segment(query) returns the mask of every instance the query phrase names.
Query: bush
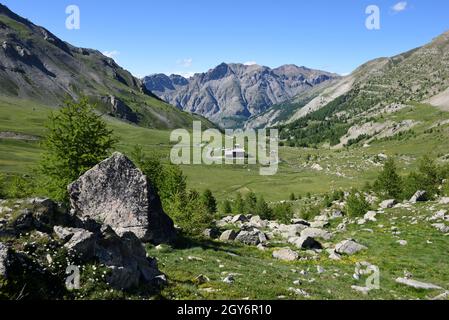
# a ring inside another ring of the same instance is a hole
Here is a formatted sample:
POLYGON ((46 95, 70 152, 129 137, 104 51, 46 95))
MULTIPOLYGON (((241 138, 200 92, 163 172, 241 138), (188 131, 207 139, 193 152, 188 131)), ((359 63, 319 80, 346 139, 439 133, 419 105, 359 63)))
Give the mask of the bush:
POLYGON ((214 197, 212 192, 208 189, 206 190, 205 190, 201 197, 201 200, 206 209, 208 213, 212 215, 216 213, 217 211, 217 205, 215 197, 214 197))
POLYGON ((396 165, 394 160, 395 159, 391 158, 386 161, 382 170, 374 184, 374 188, 379 192, 386 198, 393 198, 399 200, 403 195, 403 190, 402 186, 403 182, 401 178, 398 174, 396 165))
POLYGON ((5 187, 5 180, 4 176, 0 171, 0 198, 2 198, 6 196, 5 189, 4 191, 5 187))
POLYGON ((15 199, 22 198, 30 197, 34 192, 34 186, 31 178, 27 177, 19 176, 13 176, 9 183, 4 183, 4 194, 6 197, 15 199))
POLYGON ((359 217, 364 215, 371 209, 370 205, 366 200, 364 196, 356 191, 357 190, 352 190, 349 196, 348 197, 346 204, 346 212, 348 216, 355 217, 359 217))
POLYGON ((233 204, 232 213, 237 214, 244 214, 245 212, 245 205, 242 197, 240 193, 237 193, 236 197, 233 204))
POLYGON ((425 190, 427 193, 428 200, 433 199, 435 195, 440 193, 439 186, 442 182, 445 177, 446 171, 445 167, 440 168, 435 162, 435 161, 426 156, 424 156, 420 161, 418 168, 418 172, 413 172, 409 174, 405 180, 404 186, 403 197, 406 199, 410 199, 414 195, 416 191, 421 190, 425 190))
POLYGON ((300 217, 305 220, 311 220, 315 217, 319 215, 321 213, 321 209, 320 206, 316 205, 314 206, 309 206, 305 208, 302 209, 300 213, 300 217))
POLYGON ((244 206, 245 214, 255 214, 255 210, 257 202, 257 197, 255 193, 253 192, 251 192, 247 194, 244 201, 244 206))
POLYGON ((293 211, 291 205, 287 203, 279 203, 281 204, 276 204, 273 208, 273 218, 278 221, 285 224, 290 224, 293 217, 293 211))
POLYGON ((219 209, 219 213, 223 215, 227 215, 231 213, 232 213, 232 208, 231 204, 229 200, 224 200, 221 204, 219 209))
POLYGON ((264 196, 260 196, 257 200, 254 211, 254 214, 259 216, 263 219, 267 219, 268 220, 273 219, 273 212, 272 210, 266 202, 263 197, 264 196))
POLYGON ((101 116, 94 112, 94 108, 85 97, 77 103, 72 101, 67 101, 64 107, 49 117, 49 122, 47 126, 48 132, 43 143, 44 151, 40 167, 43 178, 43 186, 49 195, 55 199, 62 201, 67 200, 67 185, 75 180, 86 171, 107 157, 110 151, 117 141, 113 136, 113 132, 107 128, 106 124, 101 117, 101 116))
POLYGON ((296 199, 296 197, 294 193, 292 192, 290 195, 289 200, 291 201, 295 201, 296 199))

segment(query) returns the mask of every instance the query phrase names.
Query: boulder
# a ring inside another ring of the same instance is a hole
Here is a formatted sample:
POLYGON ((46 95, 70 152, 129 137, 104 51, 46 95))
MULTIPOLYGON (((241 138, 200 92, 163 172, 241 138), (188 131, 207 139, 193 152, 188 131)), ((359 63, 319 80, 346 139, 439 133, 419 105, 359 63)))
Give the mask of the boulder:
POLYGON ((322 245, 317 241, 313 238, 309 236, 303 236, 299 237, 294 237, 289 239, 288 242, 296 246, 297 248, 302 249, 322 249, 322 245))
POLYGON ((324 228, 329 226, 329 222, 328 221, 324 221, 318 220, 320 221, 315 221, 311 222, 310 227, 315 228, 324 228))
POLYGON ((373 211, 369 211, 364 215, 364 219, 368 221, 373 221, 373 222, 377 221, 376 216, 377 216, 377 212, 373 211))
POLYGON ((0 278, 6 278, 7 276, 7 269, 9 261, 9 248, 4 244, 0 242, 0 278))
POLYGON ((350 240, 345 240, 337 244, 335 248, 335 252, 339 254, 353 255, 354 254, 362 250, 368 249, 367 248, 367 247, 360 244, 353 240, 349 239, 350 240))
POLYGON ((237 214, 239 215, 235 215, 230 222, 233 224, 237 223, 238 222, 248 222, 248 220, 246 216, 241 214, 237 214))
POLYGON ((79 229, 73 228, 74 229, 61 231, 61 235, 67 235, 68 241, 63 246, 70 252, 74 253, 78 257, 86 261, 93 259, 95 251, 96 235, 89 231, 83 229, 79 229), (73 233, 70 236, 69 233, 73 233))
POLYGON ((259 217, 261 216, 254 216, 250 218, 249 225, 258 228, 266 228, 267 226, 267 222, 264 220, 259 217))
POLYGON ((242 231, 236 236, 235 240, 239 242, 243 243, 247 245, 253 245, 255 246, 261 243, 266 243, 267 239, 264 233, 258 230, 255 230, 251 231, 242 231))
POLYGON ((110 225, 118 235, 122 235, 127 232, 133 232, 140 240, 156 244, 173 241, 176 235, 173 222, 163 211, 159 197, 145 175, 123 154, 116 152, 109 158, 103 161, 88 171, 77 180, 68 186, 68 190, 71 205, 78 217, 89 217, 104 224, 110 225))
POLYGON ((396 203, 397 205, 397 201, 394 199, 388 199, 390 200, 386 200, 380 203, 380 208, 385 209, 389 208, 393 208, 396 203))
POLYGON ((294 261, 298 259, 299 258, 299 254, 289 248, 283 248, 281 249, 275 250, 272 255, 274 257, 273 258, 285 261, 294 261))
POLYGON ((438 230, 443 233, 448 233, 449 231, 449 226, 448 226, 443 223, 435 223, 437 224, 432 224, 432 226, 438 230))
POLYGON ((225 230, 221 235, 219 239, 221 241, 232 241, 236 239, 237 233, 233 230, 225 230))
POLYGON ((439 199, 439 204, 444 204, 442 205, 446 204, 449 204, 449 197, 443 197, 439 199))
POLYGON ((217 229, 213 228, 208 228, 203 231, 203 236, 207 238, 214 239, 218 237, 219 235, 219 233, 217 229))
POLYGON ((332 238, 332 234, 325 230, 318 228, 314 228, 310 227, 303 230, 300 235, 303 237, 320 238, 325 240, 329 240, 332 238))
POLYGON ((427 192, 422 190, 419 190, 414 194, 410 200, 411 203, 421 202, 429 200, 427 198, 427 192))
POLYGON ((307 228, 308 227, 302 224, 298 224, 286 225, 282 224, 278 226, 278 231, 283 238, 288 239, 288 238, 298 236, 301 232, 303 230, 307 228))

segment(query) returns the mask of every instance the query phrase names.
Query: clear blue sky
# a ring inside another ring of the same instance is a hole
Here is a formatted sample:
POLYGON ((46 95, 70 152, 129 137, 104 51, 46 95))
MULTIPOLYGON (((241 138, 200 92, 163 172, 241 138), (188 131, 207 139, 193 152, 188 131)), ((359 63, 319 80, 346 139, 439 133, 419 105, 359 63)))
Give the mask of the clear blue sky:
POLYGON ((179 73, 186 74, 205 71, 222 62, 254 62, 272 67, 289 63, 327 70, 342 74, 347 73, 368 60, 382 56, 390 56, 413 48, 429 42, 432 38, 449 29, 449 0, 409 0, 393 9, 400 0, 323 0, 317 1, 287 0, 124 0, 0 0, 12 10, 36 23, 45 27, 66 41, 78 46, 94 48, 104 52, 112 52, 117 62, 137 76, 142 76, 154 73, 179 73), (69 30, 65 29, 66 7, 72 4, 78 5, 81 12, 81 30, 69 30), (376 31, 365 29, 366 7, 372 3, 380 7, 381 29, 376 31))

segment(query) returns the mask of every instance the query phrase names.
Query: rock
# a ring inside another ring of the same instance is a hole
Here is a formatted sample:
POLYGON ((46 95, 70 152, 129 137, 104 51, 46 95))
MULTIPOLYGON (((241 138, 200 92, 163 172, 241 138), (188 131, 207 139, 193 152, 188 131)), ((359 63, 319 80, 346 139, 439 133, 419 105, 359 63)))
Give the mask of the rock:
POLYGON ((449 226, 448 226, 443 223, 435 223, 437 224, 432 224, 432 226, 443 233, 448 233, 449 231, 449 226))
POLYGON ((363 287, 359 286, 353 285, 351 287, 352 289, 365 295, 367 295, 372 289, 368 287, 363 287))
POLYGON ((206 276, 202 274, 198 275, 195 279, 195 283, 196 282, 199 284, 203 284, 211 281, 210 280, 207 276, 206 276))
POLYGON ((101 99, 104 104, 108 106, 109 106, 109 115, 118 118, 134 123, 138 123, 138 116, 129 106, 119 99, 114 96, 110 96, 104 97, 101 99))
POLYGON ((386 200, 380 203, 380 208, 384 209, 393 208, 396 203, 397 205, 397 201, 394 199, 388 199, 390 200, 386 200))
POLYGON ((111 226, 117 234, 122 235, 128 231, 133 232, 139 239, 156 244, 174 241, 176 232, 172 221, 163 211, 159 197, 145 175, 123 154, 116 152, 109 158, 103 161, 88 171, 77 180, 68 186, 68 190, 71 204, 77 215, 81 217, 89 217, 100 222, 111 226))
POLYGON ((233 275, 230 275, 226 276, 223 280, 224 283, 231 284, 235 282, 235 279, 233 275))
POLYGON ((256 228, 266 228, 267 226, 267 222, 264 220, 259 217, 261 216, 252 216, 249 222, 250 226, 252 226, 256 228))
POLYGON ((221 228, 231 223, 233 217, 231 216, 227 216, 219 220, 215 223, 217 227, 221 228))
POLYGON ((287 290, 296 294, 297 295, 302 296, 307 298, 311 297, 310 296, 305 290, 297 288, 293 288, 291 287, 287 289, 287 290))
POLYGON ((236 239, 237 233, 233 230, 225 230, 221 235, 219 239, 221 241, 232 241, 236 239))
POLYGON ((207 238, 214 239, 218 237, 219 235, 219 233, 217 229, 212 228, 208 228, 203 231, 203 236, 207 238))
POLYGON ((277 230, 283 238, 287 239, 291 237, 298 236, 301 232, 303 230, 308 227, 302 224, 298 224, 286 225, 282 224, 280 225, 279 225, 277 230))
POLYGON ((427 198, 427 192, 425 191, 420 190, 415 193, 410 200, 411 203, 421 202, 429 200, 427 198))
POLYGON ((443 197, 439 199, 439 204, 444 204, 442 205, 446 204, 449 204, 449 197, 443 197))
POLYGON ((397 278, 395 281, 400 284, 403 284, 407 286, 412 287, 416 289, 431 290, 438 290, 442 289, 442 288, 436 285, 419 281, 406 278, 397 278))
POLYGON ((60 235, 67 235, 68 238, 71 238, 63 246, 68 249, 69 252, 73 252, 76 256, 82 259, 87 261, 93 259, 95 250, 95 246, 96 238, 95 234, 89 231, 82 229, 74 229, 68 230, 66 229, 62 231, 60 229, 60 235))
POLYGON ((320 274, 324 273, 325 271, 325 269, 321 266, 318 265, 317 268, 317 273, 320 274))
POLYGON ((405 240, 398 240, 397 243, 402 246, 405 246, 409 243, 405 240))
POLYGON ((318 164, 316 163, 312 165, 311 168, 312 169, 317 171, 321 171, 325 170, 318 164))
POLYGON ((33 212, 29 209, 22 209, 14 220, 12 224, 14 229, 18 232, 23 232, 30 231, 34 226, 33 212))
POLYGON ((443 293, 432 298, 431 300, 448 300, 449 296, 449 291, 447 291, 443 292, 443 293))
POLYGON ((331 219, 335 219, 342 218, 343 216, 343 212, 339 210, 334 210, 331 215, 330 217, 331 219))
POLYGON ((301 231, 300 235, 302 237, 321 238, 325 240, 329 240, 332 238, 332 234, 322 229, 309 227, 301 231))
POLYGON ((54 226, 53 231, 54 229, 54 232, 58 238, 66 242, 70 240, 73 235, 78 232, 82 232, 85 230, 81 229, 73 228, 69 228, 58 226, 54 226))
POLYGON ((257 245, 260 243, 264 243, 267 241, 266 237, 264 233, 258 230, 255 230, 251 231, 242 231, 236 236, 235 240, 239 242, 243 243, 247 245, 257 245))
POLYGON ((295 245, 297 248, 304 249, 322 249, 322 245, 312 237, 308 236, 302 236, 300 237, 294 237, 289 239, 288 242, 295 245))
POLYGON ((377 221, 376 216, 377 216, 377 212, 373 211, 371 211, 367 212, 364 216, 364 219, 370 221, 374 222, 377 221))
POLYGON ((9 262, 9 248, 4 244, 0 242, 0 279, 2 278, 6 278, 7 276, 7 270, 9 262))
POLYGON ((248 222, 248 220, 246 216, 241 214, 237 214, 239 215, 235 215, 230 222, 233 224, 237 223, 238 222, 248 222))
POLYGON ((299 254, 289 248, 282 248, 284 249, 279 249, 274 251, 272 255, 274 257, 273 258, 285 261, 294 261, 298 259, 299 258, 299 254))
POLYGON ((310 227, 315 228, 324 228, 328 226, 329 226, 329 222, 327 221, 313 221, 312 223, 311 221, 310 227))
POLYGON ((310 223, 307 221, 303 219, 299 219, 295 218, 296 219, 291 219, 291 223, 294 224, 298 224, 306 226, 306 227, 310 226, 310 223))
POLYGON ((335 250, 336 253, 341 254, 352 255, 362 250, 368 249, 367 248, 367 247, 360 244, 354 241, 354 240, 349 239, 341 242, 336 245, 335 250))

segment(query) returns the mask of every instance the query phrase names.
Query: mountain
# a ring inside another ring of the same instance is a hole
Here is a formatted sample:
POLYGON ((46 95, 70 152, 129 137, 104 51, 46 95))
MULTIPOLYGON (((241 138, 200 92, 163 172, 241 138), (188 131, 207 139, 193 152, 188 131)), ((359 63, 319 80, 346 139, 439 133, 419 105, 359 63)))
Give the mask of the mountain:
POLYGON ((358 128, 369 122, 371 118, 381 113, 386 112, 393 106, 412 105, 416 103, 427 103, 444 110, 449 110, 449 30, 436 38, 428 44, 393 57, 376 59, 368 62, 358 68, 350 75, 341 79, 328 87, 308 102, 293 103, 291 117, 277 124, 282 132, 281 136, 296 145, 307 145, 327 142, 333 145, 341 144, 341 138, 352 130, 359 132, 358 128))
POLYGON ((249 117, 260 114, 273 105, 286 101, 299 94, 303 93, 332 80, 339 79, 338 75, 323 71, 314 70, 294 65, 286 65, 273 69, 265 66, 223 63, 205 73, 199 73, 188 79, 178 75, 157 74, 145 77, 143 81, 147 89, 169 103, 181 109, 203 115, 209 119, 225 127, 241 126, 249 117))
POLYGON ((75 47, 61 40, 45 28, 38 26, 14 13, 5 6, 0 3, 0 96, 12 97, 34 101, 50 106, 58 106, 68 97, 76 99, 83 95, 88 97, 97 104, 100 110, 118 118, 126 121, 153 128, 167 128, 186 127, 191 126, 192 119, 200 119, 209 126, 213 125, 207 121, 197 116, 186 113, 163 102, 148 90, 141 81, 122 68, 112 59, 95 50, 75 47))

